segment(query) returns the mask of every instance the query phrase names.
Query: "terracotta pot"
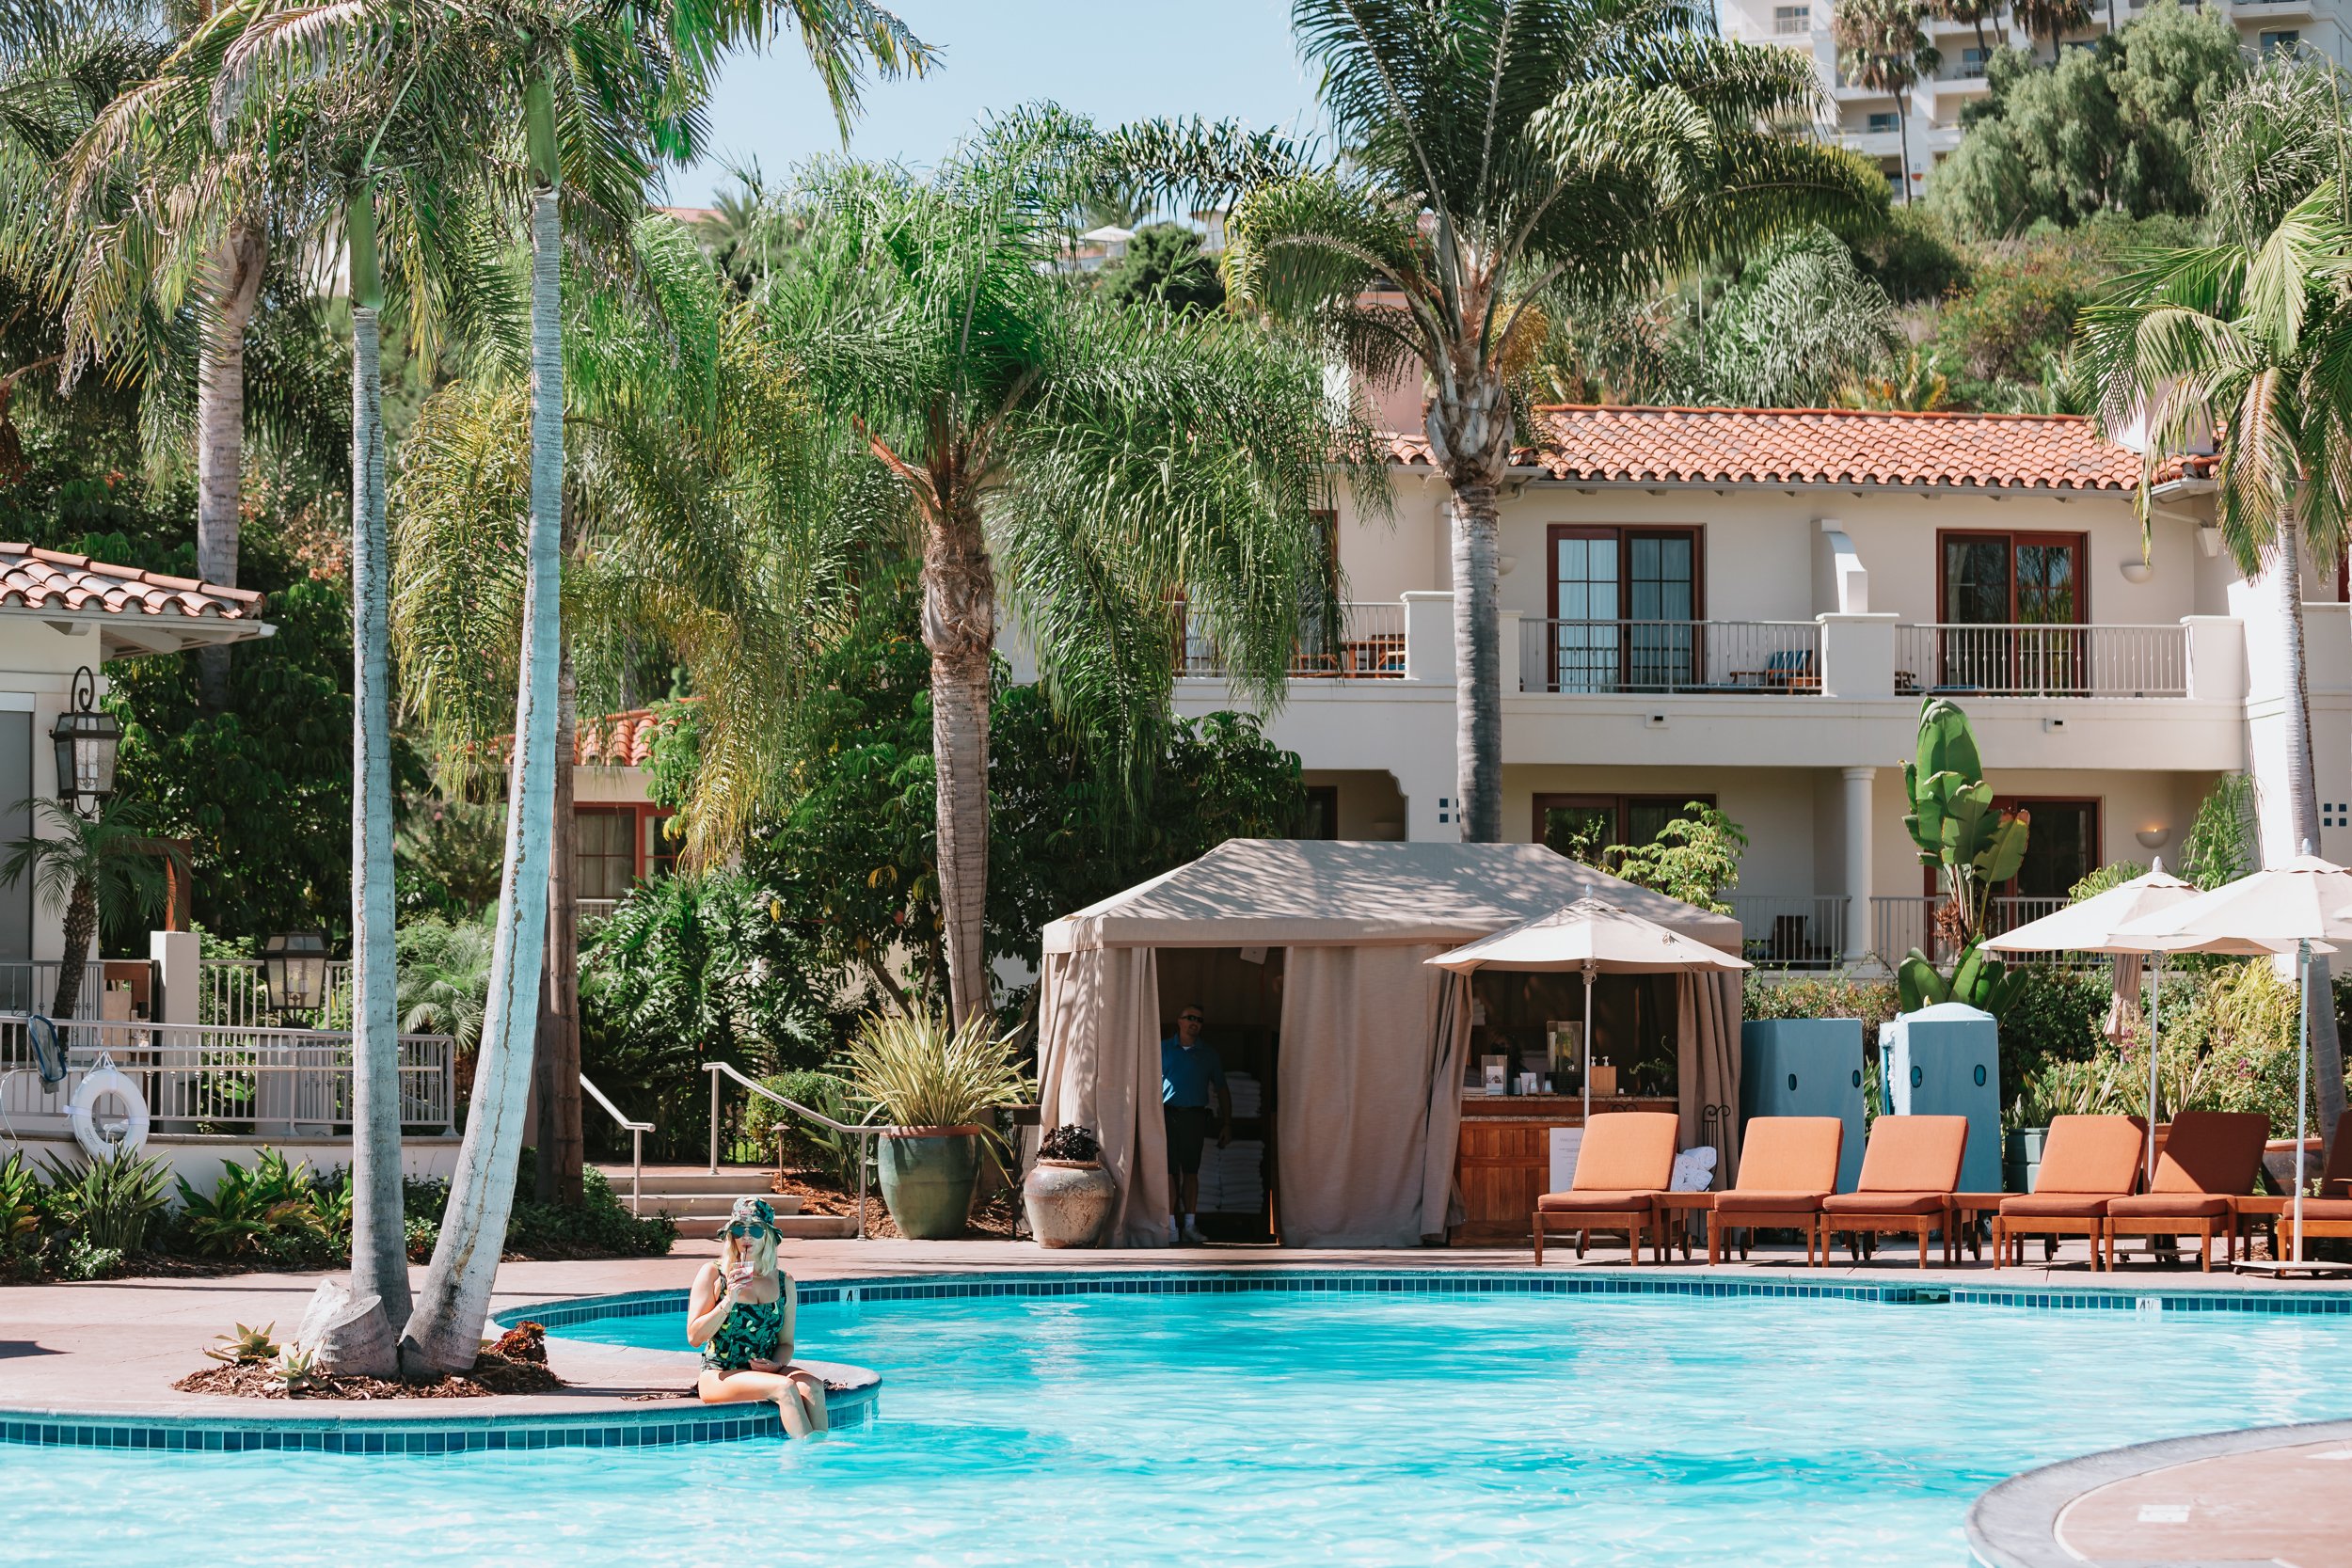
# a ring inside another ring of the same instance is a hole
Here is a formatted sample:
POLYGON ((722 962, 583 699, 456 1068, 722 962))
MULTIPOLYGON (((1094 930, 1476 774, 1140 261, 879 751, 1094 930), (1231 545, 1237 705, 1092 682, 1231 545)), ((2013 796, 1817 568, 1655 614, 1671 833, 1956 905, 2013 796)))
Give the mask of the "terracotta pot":
POLYGON ((1040 1159, 1024 1180, 1024 1201, 1032 1235, 1041 1246, 1057 1248, 1092 1245, 1109 1213, 1116 1196, 1116 1181, 1099 1163, 1040 1159))
POLYGON ((964 1234, 978 1170, 979 1153, 977 1133, 963 1128, 912 1128, 880 1136, 877 1153, 882 1192, 885 1205, 902 1235, 911 1240, 952 1239, 964 1234))

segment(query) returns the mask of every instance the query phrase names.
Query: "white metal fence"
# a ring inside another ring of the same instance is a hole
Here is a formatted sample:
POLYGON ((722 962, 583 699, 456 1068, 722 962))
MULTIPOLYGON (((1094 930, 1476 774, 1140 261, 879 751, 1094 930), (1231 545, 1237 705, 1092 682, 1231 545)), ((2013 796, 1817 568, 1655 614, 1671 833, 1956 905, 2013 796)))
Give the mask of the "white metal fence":
MULTIPOLYGON (((1400 679, 1405 675, 1406 610, 1402 601, 1342 603, 1332 622, 1311 618, 1301 625, 1286 671, 1290 678, 1400 679)), ((1215 677, 1230 673, 1229 662, 1204 626, 1195 620, 1184 620, 1178 673, 1190 677, 1215 677)))
POLYGON ((1820 627, 1815 622, 1594 620, 1590 621, 1522 620, 1521 690, 1566 693, 1678 693, 1819 694, 1820 688, 1820 627))
MULTIPOLYGON (((159 1131, 337 1134, 351 1127, 351 1037, 347 1033, 299 1029, 63 1021, 56 1027, 67 1055, 67 1082, 52 1090, 40 1081, 23 1013, 0 1015, 0 1105, 13 1125, 62 1117, 72 1095, 102 1053, 138 1084, 159 1131)), ((454 1124, 455 1043, 447 1036, 400 1037, 400 1115, 403 1125, 417 1131, 449 1131, 454 1124)))
MULTIPOLYGON (((241 958, 206 958, 199 964, 199 1022, 209 1025, 234 1026, 278 1026, 282 1020, 267 1006, 262 960, 241 958)), ((326 1026, 349 1022, 350 961, 331 958, 326 964, 325 990, 320 1007, 302 1017, 312 1025, 326 1026)))
MULTIPOLYGON (((1936 895, 1874 895, 1871 899, 1871 951, 1891 967, 1915 946, 1938 963, 1954 958, 1951 943, 1937 937, 1934 911, 1946 900, 1936 895)), ((1987 933, 1997 935, 2057 911, 2069 903, 2064 897, 2004 897, 1993 899, 1988 907, 1987 933)))
POLYGON ((1734 894, 1726 898, 1742 927, 1744 956, 1752 962, 1766 968, 1824 970, 1839 968, 1845 953, 1850 898, 1843 895, 1784 896, 1734 894))
POLYGON ((1931 692, 1989 697, 2046 696, 2121 698, 2181 698, 2188 694, 2188 632, 2183 626, 1990 625, 1934 624, 1898 626, 1896 689, 1905 693, 1931 692))
MULTIPOLYGON (((61 960, 0 960, 0 1012, 31 1012, 47 1014, 54 1001, 61 965, 61 960)), ((74 1017, 90 1018, 98 1016, 102 1006, 100 998, 105 988, 106 966, 103 960, 91 960, 84 965, 83 978, 74 1007, 74 1017)))

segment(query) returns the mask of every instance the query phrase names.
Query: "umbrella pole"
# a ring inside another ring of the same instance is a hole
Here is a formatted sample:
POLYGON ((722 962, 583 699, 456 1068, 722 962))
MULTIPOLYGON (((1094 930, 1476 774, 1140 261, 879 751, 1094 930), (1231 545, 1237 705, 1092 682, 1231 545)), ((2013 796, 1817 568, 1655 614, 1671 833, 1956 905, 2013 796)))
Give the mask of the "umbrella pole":
POLYGON ((2297 1109, 2295 1153, 2295 1188, 2293 1205, 2291 1260, 2300 1264, 2303 1240, 2303 1200, 2305 1186, 2305 1138, 2309 1073, 2309 1019, 2310 1002, 2308 973, 2312 942, 2307 939, 2298 942, 2298 1050, 2297 1109))
POLYGON ((2151 1060, 2149 1074, 2146 1146, 2144 1179, 2147 1188, 2152 1191, 2155 1161, 2155 1132, 2157 1117, 2158 1071, 2158 1006, 2160 1000, 2163 956, 2160 950, 2153 957, 2150 1001, 2146 1015, 2150 1033, 2151 1060))
POLYGON ((1583 969, 1584 1008, 1582 1037, 1583 1052, 1582 1077, 1582 1124, 1588 1129, 1591 1117, 1591 1094, 1593 1046, 1593 1006, 1594 968, 1588 963, 1583 969))

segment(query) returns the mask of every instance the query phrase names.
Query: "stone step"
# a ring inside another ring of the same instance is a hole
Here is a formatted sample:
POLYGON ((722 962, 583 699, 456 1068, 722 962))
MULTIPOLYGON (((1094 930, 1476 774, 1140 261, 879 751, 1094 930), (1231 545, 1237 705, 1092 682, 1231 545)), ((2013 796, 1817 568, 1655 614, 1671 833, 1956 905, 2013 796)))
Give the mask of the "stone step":
MULTIPOLYGON (((848 1239, 856 1236, 856 1222, 852 1216, 797 1213, 777 1215, 777 1228, 785 1241, 803 1240, 848 1239)), ((723 1215, 674 1217, 680 1238, 698 1239, 715 1239, 726 1220, 723 1215)))
MULTIPOLYGON (((803 1201, 798 1196, 763 1192, 749 1194, 670 1193, 657 1192, 649 1186, 643 1194, 640 1206, 644 1212, 664 1212, 675 1218, 703 1218, 723 1219, 728 1215, 739 1196, 751 1196, 764 1199, 778 1217, 799 1213, 803 1201)), ((625 1187, 616 1194, 626 1205, 629 1198, 625 1187)))
MULTIPOLYGON (((692 1194, 767 1194, 773 1179, 773 1169, 757 1166, 723 1165, 714 1174, 703 1165, 647 1165, 642 1171, 643 1191, 682 1195, 692 1194)), ((627 1194, 631 1178, 631 1168, 626 1164, 601 1164, 597 1167, 616 1193, 627 1194)))

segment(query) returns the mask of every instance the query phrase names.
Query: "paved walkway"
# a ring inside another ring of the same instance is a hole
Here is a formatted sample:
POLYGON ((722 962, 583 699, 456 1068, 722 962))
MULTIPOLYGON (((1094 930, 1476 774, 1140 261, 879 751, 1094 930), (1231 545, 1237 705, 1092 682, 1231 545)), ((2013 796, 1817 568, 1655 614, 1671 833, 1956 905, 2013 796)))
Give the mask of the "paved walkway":
MULTIPOLYGON (((0 1406, 99 1409, 181 1407, 192 1397, 213 1409, 237 1402, 172 1393, 171 1383, 206 1364, 201 1351, 234 1323, 294 1328, 322 1274, 256 1274, 215 1278, 161 1278, 0 1288, 0 1406)), ((1069 1251, 1009 1242, 926 1243, 845 1240, 793 1243, 786 1265, 800 1278, 1050 1269, 1202 1268, 1527 1268, 1527 1247, 1306 1252, 1265 1246, 1069 1251)), ((1801 1281, 1997 1285, 2018 1289, 2158 1287, 2170 1290, 2297 1291, 2313 1286, 2175 1268, 2126 1268, 2112 1275, 2089 1272, 2078 1247, 2061 1252, 2056 1265, 1997 1269, 1984 1264, 1919 1270, 1884 1253, 1871 1265, 1804 1269, 1793 1254, 1757 1252, 1750 1262, 1721 1264, 1713 1277, 1776 1277, 1801 1281)), ((716 1243, 686 1241, 665 1259, 505 1263, 500 1271, 492 1310, 596 1294, 686 1287, 716 1243)), ((691 1381, 694 1363, 682 1352, 622 1352, 551 1339, 555 1369, 569 1381, 601 1390, 683 1386, 691 1381)), ((1546 1269, 1624 1271, 1621 1250, 1599 1250, 1580 1265, 1569 1247, 1548 1250, 1546 1269)))
POLYGON ((2189 1437, 2095 1454, 2012 1478, 1980 1498, 1970 1518, 1971 1545, 1979 1560, 1998 1568, 2140 1568, 2275 1564, 2289 1568, 2344 1568, 2352 1562, 2352 1420, 2189 1437))

